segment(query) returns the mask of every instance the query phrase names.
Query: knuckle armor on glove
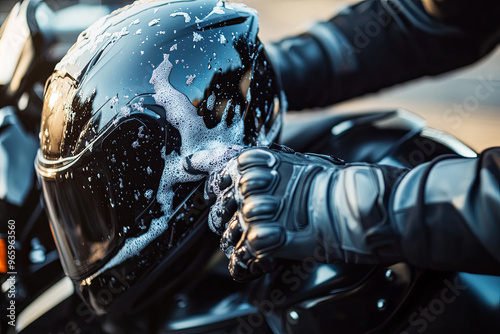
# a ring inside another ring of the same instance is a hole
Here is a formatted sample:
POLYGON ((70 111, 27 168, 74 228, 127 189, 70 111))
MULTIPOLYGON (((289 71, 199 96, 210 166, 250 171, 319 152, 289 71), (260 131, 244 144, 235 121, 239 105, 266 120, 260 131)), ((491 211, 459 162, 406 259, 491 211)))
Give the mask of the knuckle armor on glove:
POLYGON ((220 192, 232 192, 236 204, 231 212, 225 204, 225 195, 218 196, 218 207, 223 209, 213 213, 221 222, 220 229, 227 227, 221 240, 221 247, 231 259, 229 267, 234 278, 240 280, 251 278, 272 270, 282 260, 300 260, 310 257, 319 262, 328 263, 338 261, 372 263, 377 262, 376 248, 391 249, 394 245, 393 238, 387 238, 392 232, 387 219, 385 191, 387 184, 393 185, 387 179, 387 175, 397 178, 405 170, 361 164, 346 165, 338 159, 326 155, 287 153, 264 149, 250 149, 241 153, 231 168, 232 172, 226 170, 217 176, 232 174, 232 186, 220 187, 220 192))

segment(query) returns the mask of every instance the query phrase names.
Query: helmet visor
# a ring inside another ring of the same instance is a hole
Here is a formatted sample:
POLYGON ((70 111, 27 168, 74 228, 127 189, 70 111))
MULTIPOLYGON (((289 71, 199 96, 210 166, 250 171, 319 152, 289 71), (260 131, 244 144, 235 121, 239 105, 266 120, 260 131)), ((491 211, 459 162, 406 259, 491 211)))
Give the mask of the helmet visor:
POLYGON ((143 234, 148 230, 151 219, 145 219, 146 213, 151 212, 154 205, 159 182, 164 164, 157 142, 162 142, 166 132, 148 125, 148 117, 143 117, 143 121, 136 119, 127 119, 112 127, 75 157, 50 160, 43 157, 42 151, 38 152, 36 168, 42 184, 48 214, 54 236, 66 274, 76 280, 80 280, 94 272, 110 259, 125 239, 143 234))
POLYGON ((81 167, 73 168, 65 173, 55 174, 51 177, 42 177, 41 180, 48 213, 52 230, 66 274, 75 279, 80 279, 108 256, 119 243, 121 234, 117 230, 115 213, 113 209, 115 200, 109 181, 108 176, 104 169, 88 163, 81 163, 81 167))

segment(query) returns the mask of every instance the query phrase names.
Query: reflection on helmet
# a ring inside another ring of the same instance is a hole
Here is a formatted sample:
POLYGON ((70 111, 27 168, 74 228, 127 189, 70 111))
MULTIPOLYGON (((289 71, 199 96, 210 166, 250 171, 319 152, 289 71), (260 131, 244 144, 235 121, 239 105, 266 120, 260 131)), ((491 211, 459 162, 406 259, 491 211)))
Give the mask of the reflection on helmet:
POLYGON ((209 255, 206 242, 208 211, 203 198, 203 176, 188 174, 183 167, 183 159, 201 150, 219 150, 223 147, 233 147, 267 144, 277 138, 281 124, 282 100, 277 80, 257 35, 258 19, 254 11, 240 4, 204 0, 200 1, 139 1, 102 19, 81 34, 77 42, 57 66, 46 87, 40 137, 41 149, 37 158, 37 170, 40 176, 53 232, 66 273, 72 278, 81 293, 99 314, 143 306, 145 292, 153 285, 171 288, 209 255))

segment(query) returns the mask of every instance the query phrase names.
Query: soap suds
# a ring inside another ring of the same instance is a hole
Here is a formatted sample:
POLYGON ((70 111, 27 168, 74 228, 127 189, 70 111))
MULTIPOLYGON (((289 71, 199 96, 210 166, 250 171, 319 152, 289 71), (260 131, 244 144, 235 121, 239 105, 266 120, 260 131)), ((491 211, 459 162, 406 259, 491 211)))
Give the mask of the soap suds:
POLYGON ((185 23, 189 23, 191 20, 191 19, 190 15, 184 12, 176 12, 178 13, 173 13, 169 15, 172 17, 183 16, 185 20, 185 23))
POLYGON ((154 19, 149 22, 148 25, 149 26, 151 27, 159 24, 160 20, 159 17, 158 19, 154 19))
POLYGON ((227 40, 223 34, 221 33, 218 40, 221 44, 223 44, 227 43, 227 40))
POLYGON ((188 86, 192 85, 196 77, 196 74, 192 74, 194 75, 190 75, 186 76, 186 85, 188 86))
MULTIPOLYGON (((215 168, 210 171, 210 176, 208 180, 207 188, 216 198, 215 204, 213 204, 209 212, 208 223, 211 230, 215 233, 221 235, 227 227, 222 225, 222 217, 225 209, 224 204, 225 189, 220 190, 219 186, 220 182, 219 176, 223 174, 229 175, 231 178, 233 187, 239 183, 241 177, 237 167, 238 166, 236 157, 229 160, 226 160, 220 168, 215 168)), ((240 196, 239 192, 234 194, 236 197, 240 196)), ((225 251, 228 247, 221 247, 225 251)), ((237 153, 241 152, 242 148, 237 153)), ((232 156, 235 157, 236 153, 232 156)))
MULTIPOLYGON (((211 129, 207 128, 202 117, 198 115, 196 107, 191 103, 187 97, 172 86, 169 79, 173 66, 169 59, 169 55, 165 53, 163 62, 154 70, 150 81, 154 86, 155 93, 153 97, 158 105, 162 106, 166 113, 166 120, 179 131, 181 140, 180 154, 174 151, 166 156, 165 147, 162 148, 162 157, 166 162, 157 192, 156 198, 164 214, 163 216, 152 220, 149 229, 143 234, 137 237, 128 238, 120 251, 99 271, 102 272, 119 264, 138 253, 152 241, 162 234, 168 228, 168 223, 174 211, 173 204, 173 186, 176 184, 199 181, 203 178, 203 174, 190 174, 185 170, 186 159, 190 158, 193 168, 208 173, 219 169, 243 148, 244 124, 239 113, 236 113, 231 123, 231 127, 227 126, 227 119, 228 108, 226 108, 221 120, 217 126, 211 129)), ((144 195, 149 196, 151 191, 144 195)))
POLYGON ((193 32, 193 42, 198 42, 204 39, 202 35, 196 32, 193 32))

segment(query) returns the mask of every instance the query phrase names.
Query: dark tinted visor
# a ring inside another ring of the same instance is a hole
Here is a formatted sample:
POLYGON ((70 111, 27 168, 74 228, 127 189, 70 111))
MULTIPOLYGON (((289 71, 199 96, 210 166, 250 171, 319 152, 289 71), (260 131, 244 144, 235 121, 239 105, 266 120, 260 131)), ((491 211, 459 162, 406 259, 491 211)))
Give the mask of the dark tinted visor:
POLYGON ((80 279, 86 272, 91 270, 110 254, 120 242, 123 233, 118 233, 116 222, 117 218, 114 213, 115 197, 109 186, 109 177, 99 166, 83 165, 53 178, 41 178, 47 208, 53 234, 60 253, 66 274, 71 277, 80 279))
POLYGON ((138 116, 111 126, 109 130, 81 153, 75 157, 56 160, 46 160, 40 150, 37 159, 37 169, 43 188, 45 201, 53 233, 66 274, 76 280, 81 280, 97 270, 114 255, 127 238, 135 237, 147 232, 151 221, 159 183, 164 167, 164 161, 161 156, 161 149, 165 136, 169 131, 152 123, 151 118, 141 114, 142 120, 138 116))

